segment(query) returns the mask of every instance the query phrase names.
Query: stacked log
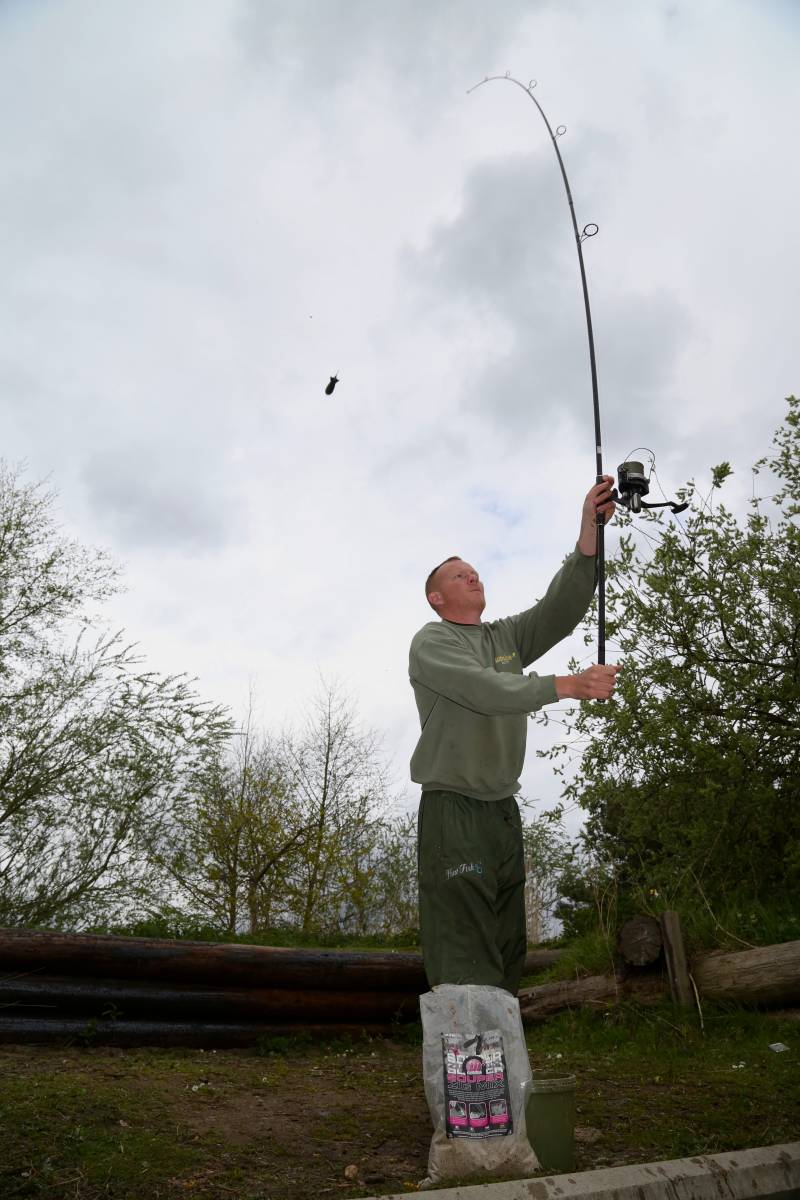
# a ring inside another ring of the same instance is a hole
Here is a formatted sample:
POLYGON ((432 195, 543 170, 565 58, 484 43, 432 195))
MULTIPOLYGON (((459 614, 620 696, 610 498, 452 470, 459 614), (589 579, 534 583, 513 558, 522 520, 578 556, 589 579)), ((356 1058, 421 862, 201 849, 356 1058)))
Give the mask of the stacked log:
MULTIPOLYGON (((733 952, 712 952, 697 956, 689 963, 689 972, 700 1002, 727 1003, 768 1008, 800 1004, 800 940, 733 952)), ((635 999, 639 1003, 657 1002, 670 994, 670 977, 666 971, 659 969, 652 973, 642 975, 618 974, 591 976, 571 981, 561 981, 520 990, 519 997, 523 1020, 530 1022, 541 1020, 566 1009, 581 1007, 604 1007, 623 998, 635 999)))
POLYGON ((659 922, 650 916, 640 915, 625 922, 619 931, 618 940, 618 950, 624 962, 637 967, 647 966, 657 961, 661 954, 663 943, 662 932, 659 922))
MULTIPOLYGON (((314 950, 5 929, 0 931, 0 1041, 31 1041, 73 1036, 120 1044, 247 1045, 263 1038, 300 1033, 387 1032, 399 1023, 417 1019, 419 994, 429 989, 419 953, 314 950)), ((531 951, 525 965, 528 974, 556 960, 558 951, 531 951)))
MULTIPOLYGON (((45 1041, 68 1038, 106 1043, 218 1046, 251 1046, 260 1039, 299 1034, 385 1033, 418 1017, 418 996, 429 989, 419 953, 318 950, 0 929, 0 1041, 45 1041)), ((775 1007, 800 1004, 800 940, 775 946, 700 955, 688 964, 688 974, 700 1000, 775 1007)), ((538 1021, 570 1007, 606 1007, 626 997, 645 1004, 675 993, 672 956, 662 967, 652 935, 642 926, 627 944, 627 957, 648 964, 643 972, 634 968, 522 989, 519 996, 524 1021, 538 1021)), ((530 974, 557 961, 559 951, 538 950, 528 953, 524 972, 530 974)))
POLYGON ((303 1032, 385 1031, 395 1023, 415 1018, 418 992, 426 989, 420 955, 343 952, 15 930, 0 930, 0 1040, 44 1040, 67 1036, 118 1044, 247 1045, 264 1038, 303 1032))
POLYGON ((630 999, 643 1004, 658 1002, 665 996, 666 982, 660 972, 656 975, 626 978, 610 975, 585 976, 579 979, 553 982, 521 990, 519 994, 520 1005, 523 1021, 530 1023, 545 1019, 567 1009, 578 1008, 605 1008, 624 999, 630 999))

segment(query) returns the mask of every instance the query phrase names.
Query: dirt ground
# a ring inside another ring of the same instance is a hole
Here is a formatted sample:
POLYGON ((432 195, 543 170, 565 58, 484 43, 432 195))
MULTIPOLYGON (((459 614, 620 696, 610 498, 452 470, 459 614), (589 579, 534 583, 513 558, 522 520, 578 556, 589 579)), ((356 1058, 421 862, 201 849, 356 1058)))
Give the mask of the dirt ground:
MULTIPOLYGON (((431 1127, 421 1079, 421 1047, 408 1038, 297 1046, 292 1043, 256 1051, 0 1045, 0 1146, 0 1196, 80 1200, 197 1197, 201 1200, 295 1200, 324 1196, 356 1197, 414 1191, 425 1174, 431 1127)), ((749 1045, 727 1035, 716 1044, 682 1045, 666 1060, 655 1039, 652 1059, 627 1054, 624 1039, 607 1047, 576 1043, 576 1029, 549 1027, 547 1033, 532 1034, 529 1044, 534 1065, 554 1065, 577 1073, 576 1170, 790 1141, 800 1127, 800 1098, 795 1055, 771 1053, 759 1029, 749 1045)), ((766 1035, 771 1042, 780 1034, 770 1027, 766 1035)))
POLYGON ((256 1197, 272 1200, 335 1194, 350 1196, 414 1189, 425 1172, 430 1129, 421 1080, 419 1048, 381 1040, 355 1049, 336 1044, 323 1049, 256 1056, 243 1051, 89 1049, 40 1046, 0 1047, 0 1066, 7 1096, 16 1094, 15 1112, 4 1112, 3 1129, 15 1144, 0 1166, 0 1195, 6 1200, 12 1196, 149 1196, 256 1197))

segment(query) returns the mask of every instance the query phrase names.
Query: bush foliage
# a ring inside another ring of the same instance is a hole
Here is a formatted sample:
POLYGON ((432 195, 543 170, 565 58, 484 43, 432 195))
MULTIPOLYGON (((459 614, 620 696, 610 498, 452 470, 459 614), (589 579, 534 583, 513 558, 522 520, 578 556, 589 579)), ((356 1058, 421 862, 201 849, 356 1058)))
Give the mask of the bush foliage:
POLYGON ((717 928, 760 911, 783 911, 790 928, 800 880, 800 402, 790 396, 786 418, 774 437, 772 451, 753 466, 754 494, 745 517, 739 518, 720 501, 732 468, 726 462, 712 469, 711 490, 705 497, 691 481, 680 496, 691 503, 685 520, 645 513, 638 528, 626 517, 618 550, 607 562, 610 658, 621 664, 616 697, 605 705, 583 704, 567 725, 567 739, 548 752, 565 778, 564 799, 581 804, 587 815, 581 851, 564 880, 562 914, 575 932, 594 922, 599 897, 612 898, 619 917, 631 909, 657 912, 665 908, 708 914, 717 928), (577 770, 568 778, 568 743, 577 737, 582 745, 577 770), (756 484, 767 484, 768 494, 755 495, 756 484))

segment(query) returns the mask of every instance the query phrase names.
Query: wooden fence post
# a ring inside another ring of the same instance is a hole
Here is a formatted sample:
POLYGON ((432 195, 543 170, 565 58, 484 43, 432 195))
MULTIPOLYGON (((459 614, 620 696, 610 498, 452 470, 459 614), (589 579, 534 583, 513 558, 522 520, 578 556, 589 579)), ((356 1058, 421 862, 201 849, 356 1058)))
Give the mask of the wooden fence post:
POLYGON ((678 913, 674 911, 665 911, 661 916, 660 921, 664 946, 664 951, 673 1003, 683 1008, 691 1008, 693 1004, 693 993, 687 965, 685 950, 678 913))

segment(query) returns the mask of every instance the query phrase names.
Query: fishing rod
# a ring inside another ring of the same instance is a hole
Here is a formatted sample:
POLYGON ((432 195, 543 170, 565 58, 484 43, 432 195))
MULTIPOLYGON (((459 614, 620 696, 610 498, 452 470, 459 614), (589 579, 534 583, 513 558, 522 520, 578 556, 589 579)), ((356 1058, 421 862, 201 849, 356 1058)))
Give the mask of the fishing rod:
MULTIPOLYGON (((566 131, 566 126, 558 125, 554 131, 543 109, 532 92, 538 83, 534 78, 526 85, 507 72, 503 75, 488 76, 468 90, 467 95, 489 82, 501 80, 515 84, 526 94, 536 107, 546 127, 556 154, 568 202, 580 269, 588 342, 593 405, 596 463, 596 483, 603 482, 602 445, 596 360, 590 302, 582 246, 585 240, 595 236, 600 228, 592 221, 579 230, 572 195, 558 140, 566 131)), ((637 514, 641 509, 668 506, 676 513, 688 507, 671 501, 657 504, 643 502, 642 497, 648 493, 649 487, 642 463, 631 461, 620 464, 618 471, 619 490, 612 490, 612 499, 637 514)), ((605 664, 605 586, 604 515, 598 511, 596 515, 597 545, 596 555, 598 591, 598 664, 605 664)))
MULTIPOLYGON (((578 257, 584 303, 589 350, 594 422, 596 462, 596 483, 603 482, 602 445, 596 360, 591 312, 582 244, 585 239, 595 236, 599 230, 597 223, 589 223, 579 231, 572 195, 558 140, 566 131, 566 126, 559 124, 554 132, 544 111, 532 92, 538 82, 532 78, 526 86, 507 71, 504 75, 488 76, 468 90, 467 95, 489 82, 503 80, 515 84, 525 93, 536 107, 546 127, 556 154, 568 201, 578 257)), ((605 586, 604 515, 599 511, 596 516, 597 534, 598 627, 598 664, 605 664, 605 586)))

